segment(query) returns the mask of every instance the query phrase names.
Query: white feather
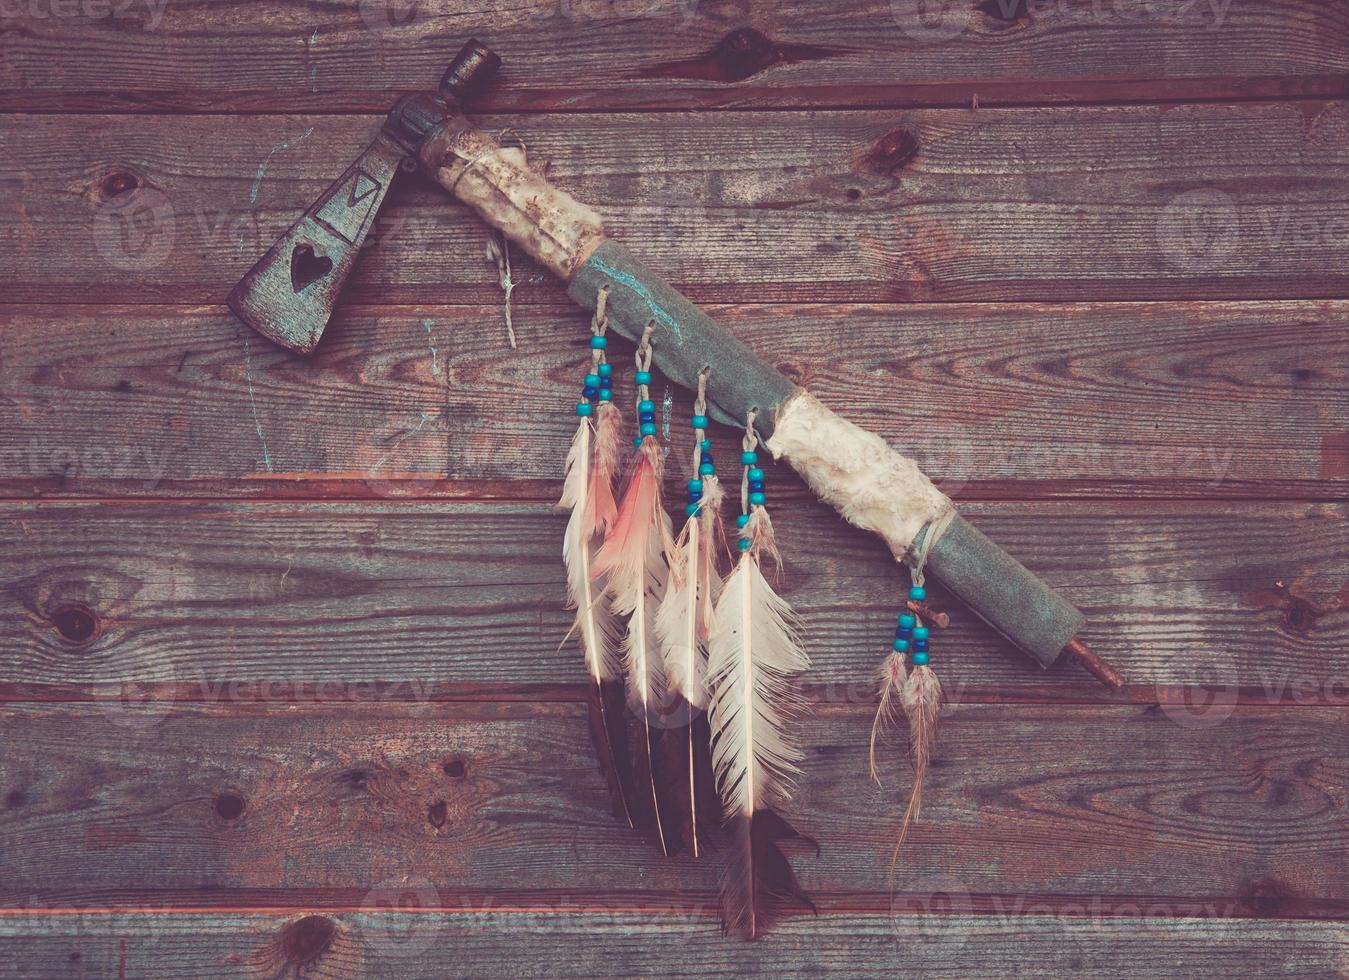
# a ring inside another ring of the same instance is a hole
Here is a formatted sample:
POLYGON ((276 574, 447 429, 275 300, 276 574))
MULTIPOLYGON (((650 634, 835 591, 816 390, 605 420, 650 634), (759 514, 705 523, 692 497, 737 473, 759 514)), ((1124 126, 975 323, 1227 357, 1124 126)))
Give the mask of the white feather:
POLYGON ((656 618, 656 628, 671 691, 682 696, 692 707, 702 710, 707 708, 707 647, 712 625, 708 614, 721 590, 721 579, 716 569, 714 528, 723 493, 715 476, 703 480, 705 488, 701 507, 695 515, 688 518, 670 555, 671 563, 668 585, 656 618))
POLYGON ((708 672, 711 692, 709 712, 713 736, 713 759, 719 790, 727 813, 751 816, 756 810, 786 801, 804 755, 785 728, 788 720, 802 705, 791 684, 794 677, 809 667, 790 605, 773 591, 760 569, 755 551, 744 554, 726 582, 716 608, 716 622, 710 645, 708 672))
POLYGON ((603 589, 593 578, 592 565, 598 537, 586 533, 583 514, 590 481, 592 429, 589 419, 583 418, 574 437, 567 457, 563 491, 559 506, 571 508, 563 543, 563 558, 566 569, 569 604, 578 610, 573 629, 579 636, 588 672, 594 681, 610 680, 619 676, 620 666, 616 643, 618 628, 615 616, 603 599, 603 589))

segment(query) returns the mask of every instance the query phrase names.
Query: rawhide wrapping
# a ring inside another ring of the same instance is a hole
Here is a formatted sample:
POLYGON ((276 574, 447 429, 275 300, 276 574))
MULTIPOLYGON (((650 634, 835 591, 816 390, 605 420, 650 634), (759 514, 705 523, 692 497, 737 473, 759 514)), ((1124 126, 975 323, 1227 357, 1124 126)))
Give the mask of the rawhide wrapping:
POLYGON ((879 437, 837 415, 804 389, 799 389, 777 410, 774 431, 766 446, 776 459, 785 459, 821 498, 835 507, 848 522, 880 535, 898 561, 904 559, 922 528, 953 510, 953 503, 933 485, 914 462, 898 453, 879 437))

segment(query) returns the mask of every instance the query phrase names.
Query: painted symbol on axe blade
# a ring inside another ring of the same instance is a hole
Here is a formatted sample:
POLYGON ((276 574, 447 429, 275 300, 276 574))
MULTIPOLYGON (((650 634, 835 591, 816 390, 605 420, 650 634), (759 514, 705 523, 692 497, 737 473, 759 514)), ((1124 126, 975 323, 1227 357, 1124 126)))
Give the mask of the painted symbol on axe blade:
POLYGON ((464 45, 449 66, 436 91, 404 96, 393 106, 378 137, 235 286, 227 298, 228 306, 246 323, 276 343, 301 353, 313 352, 399 168, 411 168, 425 133, 458 111, 462 103, 497 71, 501 59, 478 41, 471 40, 464 45))

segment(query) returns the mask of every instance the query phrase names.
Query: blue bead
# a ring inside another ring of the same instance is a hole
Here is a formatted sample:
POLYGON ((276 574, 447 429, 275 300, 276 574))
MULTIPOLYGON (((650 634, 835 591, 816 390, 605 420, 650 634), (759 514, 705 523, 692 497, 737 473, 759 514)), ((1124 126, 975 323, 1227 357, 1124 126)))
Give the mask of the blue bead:
POLYGON ((609 378, 612 374, 612 365, 606 362, 598 365, 598 372, 602 378, 609 378))
POLYGON ((656 434, 657 428, 654 422, 648 421, 641 422, 640 431, 642 436, 653 436, 656 434))
POLYGON ((757 452, 750 450, 742 451, 740 459, 743 465, 751 465, 757 463, 758 459, 757 452))
POLYGON ((762 481, 765 477, 764 469, 757 467, 751 467, 748 471, 748 479, 751 481, 762 481))
POLYGON ((581 402, 576 405, 576 415, 583 417, 589 416, 593 413, 593 408, 588 402, 581 402))
POLYGON ((916 625, 916 617, 912 614, 907 612, 900 614, 898 621, 901 627, 911 629, 916 625))
POLYGON ((909 644, 907 639, 899 638, 894 640, 892 645, 894 650, 900 652, 906 652, 908 648, 909 644))
POLYGON ((749 538, 743 537, 739 539, 738 546, 740 551, 745 551, 749 550, 751 546, 751 542, 749 538))
POLYGON ((751 492, 749 495, 749 501, 751 505, 761 505, 765 504, 766 500, 765 494, 761 492, 751 492))
POLYGON ((693 429, 703 430, 707 428, 708 424, 708 418, 704 415, 693 415, 691 422, 693 429))
POLYGON ((711 461, 705 459, 700 465, 699 470, 700 475, 705 476, 715 475, 715 467, 711 461))
POLYGON ((736 524, 738 528, 744 528, 749 523, 750 515, 743 513, 736 516, 736 524))
POLYGON ((928 627, 924 626, 918 626, 914 631, 914 635, 916 639, 923 640, 927 639, 929 637, 930 631, 928 627))
POLYGON ((637 371, 634 376, 635 383, 641 385, 646 385, 651 383, 652 374, 648 371, 637 371))
POLYGON ((603 402, 609 402, 612 398, 612 391, 607 388, 601 388, 599 392, 599 399, 603 402))
POLYGON ((651 412, 641 412, 639 415, 639 421, 644 422, 654 422, 656 416, 651 412))
POLYGON ((599 383, 599 387, 602 389, 612 389, 612 378, 608 376, 601 376, 599 383))
POLYGON ((703 496, 702 492, 690 492, 688 495, 688 499, 692 504, 702 500, 703 496))
POLYGON ((690 492, 699 491, 703 491, 703 484, 701 480, 697 479, 691 479, 688 483, 688 488, 690 492))
POLYGON ((759 480, 751 480, 748 484, 748 489, 752 492, 763 492, 765 488, 763 481, 759 480))
POLYGON ((926 597, 926 589, 922 586, 914 585, 909 589, 908 598, 914 601, 923 601, 926 597))
POLYGON ((582 389, 582 395, 586 398, 593 398, 597 396, 598 390, 596 387, 588 385, 582 389))
POLYGON ((927 652, 920 651, 913 653, 912 660, 913 666, 924 666, 928 664, 929 660, 929 655, 927 652))
POLYGON ((712 446, 711 441, 705 438, 701 440, 700 447, 705 454, 711 452, 712 446))
POLYGON ((585 375, 584 382, 585 385, 591 387, 598 387, 600 384, 600 375, 593 373, 589 373, 585 375))
POLYGON ((607 337, 596 335, 591 337, 590 342, 590 347, 593 349, 602 350, 607 347, 607 337))
POLYGON ((655 408, 654 402, 647 400, 643 400, 639 402, 638 409, 641 412, 654 412, 655 408))
POLYGON ((699 502, 691 502, 686 505, 685 510, 686 516, 691 517, 696 515, 700 508, 699 502))
POLYGON ((914 648, 916 652, 927 652, 929 648, 929 644, 927 640, 915 639, 914 642, 914 648))

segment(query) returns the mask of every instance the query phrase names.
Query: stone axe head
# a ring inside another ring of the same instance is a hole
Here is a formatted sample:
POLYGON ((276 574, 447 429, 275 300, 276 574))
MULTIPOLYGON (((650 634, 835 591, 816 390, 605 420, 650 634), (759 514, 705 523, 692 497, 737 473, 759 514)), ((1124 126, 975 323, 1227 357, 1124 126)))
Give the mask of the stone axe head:
POLYGON ((259 260, 228 295, 227 304, 246 323, 275 342, 301 353, 312 352, 319 340, 399 166, 414 170, 419 142, 416 135, 448 116, 462 111, 462 103, 497 71, 501 58, 474 39, 463 46, 442 78, 438 91, 404 96, 393 106, 377 138, 259 260))

